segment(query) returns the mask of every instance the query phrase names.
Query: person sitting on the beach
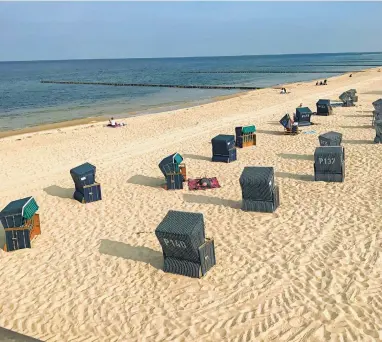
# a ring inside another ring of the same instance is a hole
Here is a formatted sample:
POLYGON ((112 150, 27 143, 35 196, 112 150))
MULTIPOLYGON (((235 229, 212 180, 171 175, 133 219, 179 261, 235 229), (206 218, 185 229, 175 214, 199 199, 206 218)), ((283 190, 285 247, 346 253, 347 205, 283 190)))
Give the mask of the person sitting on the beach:
POLYGON ((352 74, 350 74, 349 77, 352 77, 352 74))
POLYGON ((327 80, 325 78, 323 85, 327 85, 327 80))
POLYGON ((321 80, 319 85, 323 85, 323 82, 321 80))
POLYGON ((317 81, 316 84, 317 87, 319 85, 319 81, 317 81))
POLYGON ((109 124, 113 127, 115 127, 117 124, 113 117, 109 120, 109 124))

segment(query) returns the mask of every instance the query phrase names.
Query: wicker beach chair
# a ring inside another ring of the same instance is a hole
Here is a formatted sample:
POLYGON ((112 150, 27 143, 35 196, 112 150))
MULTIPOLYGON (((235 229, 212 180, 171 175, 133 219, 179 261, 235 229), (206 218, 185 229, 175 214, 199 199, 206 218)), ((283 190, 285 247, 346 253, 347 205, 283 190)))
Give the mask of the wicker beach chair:
POLYGON ((0 213, 0 249, 7 251, 12 251, 27 248, 31 248, 31 242, 35 236, 41 234, 40 225, 39 214, 36 214, 39 208, 33 197, 25 198, 10 202, 0 213))
POLYGON ((267 212, 274 212, 278 207, 280 203, 279 194, 279 188, 275 184, 274 171, 274 167, 245 167, 240 178, 240 184, 242 191, 242 209, 246 211, 267 212))
POLYGON ((73 195, 74 199, 75 199, 81 203, 89 203, 97 201, 102 200, 101 185, 95 181, 96 167, 89 163, 85 163, 81 165, 71 169, 70 172, 72 178, 75 184, 75 191, 73 195))
POLYGON ((312 124, 311 121, 311 115, 313 114, 311 110, 307 107, 297 107, 296 110, 295 118, 294 122, 298 122, 299 127, 304 126, 308 126, 312 124))
POLYGON ((167 272, 198 278, 204 276, 210 268, 214 266, 216 262, 215 258, 214 239, 205 239, 205 231, 203 214, 170 210, 156 229, 155 233, 162 247, 164 259, 164 271, 167 272))
POLYGON ((338 146, 326 146, 324 147, 317 147, 314 154, 314 167, 315 181, 336 182, 343 182, 345 177, 345 152, 344 147, 338 146))
POLYGON ((333 110, 329 100, 325 99, 321 99, 316 103, 316 106, 317 110, 316 115, 327 116, 332 114, 333 110))
POLYGON ((211 140, 212 146, 212 162, 224 162, 229 163, 237 160, 237 153, 235 143, 235 135, 222 135, 222 134, 215 137, 211 140))

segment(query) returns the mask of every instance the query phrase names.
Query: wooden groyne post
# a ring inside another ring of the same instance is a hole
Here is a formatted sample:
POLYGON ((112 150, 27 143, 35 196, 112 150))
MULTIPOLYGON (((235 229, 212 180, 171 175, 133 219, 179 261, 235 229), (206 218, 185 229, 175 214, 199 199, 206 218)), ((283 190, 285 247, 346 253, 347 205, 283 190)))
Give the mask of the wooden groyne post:
POLYGON ((115 86, 138 87, 154 87, 175 88, 198 89, 208 89, 231 90, 254 90, 261 89, 263 88, 251 86, 225 86, 203 85, 179 85, 157 84, 152 84, 130 83, 125 83, 103 82, 67 81, 44 80, 40 80, 41 83, 57 84, 80 85, 92 85, 115 86))

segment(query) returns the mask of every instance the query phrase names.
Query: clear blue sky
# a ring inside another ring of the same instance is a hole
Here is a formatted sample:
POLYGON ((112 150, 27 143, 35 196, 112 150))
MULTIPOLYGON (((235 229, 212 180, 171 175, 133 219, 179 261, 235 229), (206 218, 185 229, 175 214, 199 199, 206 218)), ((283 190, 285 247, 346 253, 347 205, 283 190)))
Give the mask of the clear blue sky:
POLYGON ((64 59, 156 57, 205 56, 301 53, 382 51, 382 2, 290 2, 108 2, 56 2, 25 3, 0 2, 0 60, 31 60, 64 59))

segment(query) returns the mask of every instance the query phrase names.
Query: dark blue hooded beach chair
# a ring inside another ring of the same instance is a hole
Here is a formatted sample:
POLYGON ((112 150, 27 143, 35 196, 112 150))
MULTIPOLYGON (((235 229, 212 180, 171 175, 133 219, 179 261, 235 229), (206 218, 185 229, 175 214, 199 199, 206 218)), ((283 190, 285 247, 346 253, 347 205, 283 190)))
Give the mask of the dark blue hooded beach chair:
POLYGON ((274 168, 272 167, 245 167, 240 177, 240 184, 242 191, 242 208, 244 211, 265 212, 274 212, 278 207, 280 203, 279 194, 279 188, 275 185, 274 168))
POLYGON ((82 203, 88 203, 98 201, 102 199, 101 188, 100 184, 96 183, 95 179, 96 167, 89 163, 85 163, 81 165, 71 169, 70 172, 72 178, 75 184, 75 191, 73 197, 78 201, 82 203))
POLYGON ((237 153, 235 143, 235 135, 222 135, 222 134, 215 137, 211 140, 212 146, 212 162, 224 162, 229 163, 233 161, 237 160, 237 153))
POLYGON ((200 278, 206 274, 208 270, 214 266, 216 262, 215 258, 214 239, 205 239, 205 231, 203 214, 170 210, 156 229, 155 233, 162 247, 164 259, 164 271, 196 278, 200 278))

